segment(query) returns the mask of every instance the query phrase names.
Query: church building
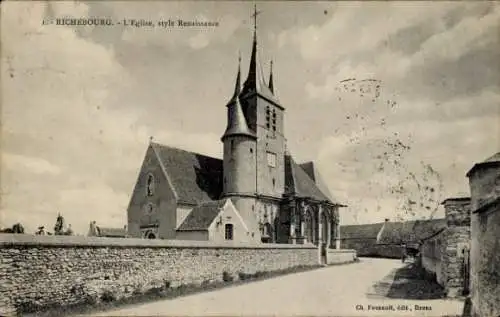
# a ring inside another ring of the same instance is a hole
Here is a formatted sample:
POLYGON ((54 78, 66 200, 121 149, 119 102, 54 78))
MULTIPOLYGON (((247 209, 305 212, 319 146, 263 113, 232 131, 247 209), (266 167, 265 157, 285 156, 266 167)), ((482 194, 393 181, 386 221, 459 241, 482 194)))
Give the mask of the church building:
POLYGON ((292 243, 296 244, 313 243, 339 248, 339 208, 344 206, 332 198, 313 162, 297 164, 287 149, 284 127, 285 108, 274 94, 272 63, 268 82, 264 78, 258 55, 257 33, 254 27, 252 49, 247 77, 242 86, 239 64, 234 85, 234 92, 227 103, 227 127, 221 137, 223 152, 222 160, 150 141, 128 208, 128 228, 130 236, 154 239, 208 240, 213 241, 228 240, 253 243, 292 243))

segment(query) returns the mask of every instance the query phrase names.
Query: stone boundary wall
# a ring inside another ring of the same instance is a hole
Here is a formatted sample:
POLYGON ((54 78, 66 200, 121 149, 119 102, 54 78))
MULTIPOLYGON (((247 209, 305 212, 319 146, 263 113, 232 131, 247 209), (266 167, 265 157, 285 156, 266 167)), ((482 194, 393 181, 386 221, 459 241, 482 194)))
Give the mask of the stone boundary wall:
MULTIPOLYGON (((119 298, 128 297, 146 292, 152 289, 166 287, 178 287, 182 285, 199 285, 229 279, 235 280, 246 274, 279 271, 297 267, 313 267, 319 264, 320 258, 317 246, 278 244, 261 244, 213 243, 202 241, 159 240, 66 236, 44 236, 5 234, 0 234, 0 315, 7 315, 35 309, 44 309, 53 307, 83 304, 101 299, 109 292, 119 298)), ((336 252, 338 262, 348 262, 350 257, 354 260, 355 250, 329 250, 328 256, 336 252)), ((335 257, 331 257, 327 264, 334 264, 335 257)))
POLYGON ((471 219, 470 214, 470 198, 448 198, 443 203, 445 210, 446 228, 436 235, 424 241, 421 252, 421 264, 425 270, 435 276, 436 280, 445 290, 447 297, 453 298, 463 296, 464 292, 466 268, 466 254, 470 244, 470 234, 471 230, 470 223, 471 219))
POLYGON ((448 297, 458 297, 463 295, 464 287, 465 266, 464 263, 464 248, 468 248, 470 241, 470 227, 462 226, 455 226, 447 229, 443 234, 443 238, 446 243, 443 246, 441 252, 441 256, 443 272, 443 283, 442 285, 445 289, 448 297))
POLYGON ((425 240, 421 248, 421 264, 425 271, 436 278, 437 283, 443 286, 445 285, 444 274, 444 267, 442 261, 442 255, 445 249, 446 244, 443 240, 445 235, 443 230, 442 232, 435 236, 429 239, 425 240))
POLYGON ((372 238, 357 238, 347 239, 343 238, 341 244, 342 246, 351 249, 356 250, 357 256, 362 257, 377 257, 384 258, 401 259, 402 253, 401 245, 397 244, 381 244, 376 242, 376 239, 372 238))

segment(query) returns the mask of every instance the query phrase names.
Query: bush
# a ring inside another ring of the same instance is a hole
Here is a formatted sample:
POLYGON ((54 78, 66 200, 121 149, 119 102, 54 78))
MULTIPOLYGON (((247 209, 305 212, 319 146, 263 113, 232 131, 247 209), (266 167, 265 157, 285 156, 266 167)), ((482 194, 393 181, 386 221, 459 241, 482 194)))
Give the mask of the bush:
POLYGON ((201 284, 202 287, 205 287, 211 284, 211 281, 207 279, 208 280, 204 280, 201 284))
POLYGON ((105 302, 109 302, 116 301, 117 297, 115 293, 111 290, 110 289, 105 289, 101 295, 101 301, 105 302))
POLYGON ((225 270, 222 274, 222 278, 224 282, 230 282, 234 280, 232 279, 234 279, 232 275, 226 271, 225 270))
POLYGON ((243 272, 239 272, 238 275, 239 279, 243 281, 246 280, 250 279, 251 278, 251 274, 248 274, 243 272))
POLYGON ((145 292, 145 294, 150 295, 162 295, 165 289, 162 287, 153 287, 149 289, 145 292))
POLYGON ((164 286, 165 290, 170 288, 171 284, 171 282, 166 279, 164 279, 164 286))

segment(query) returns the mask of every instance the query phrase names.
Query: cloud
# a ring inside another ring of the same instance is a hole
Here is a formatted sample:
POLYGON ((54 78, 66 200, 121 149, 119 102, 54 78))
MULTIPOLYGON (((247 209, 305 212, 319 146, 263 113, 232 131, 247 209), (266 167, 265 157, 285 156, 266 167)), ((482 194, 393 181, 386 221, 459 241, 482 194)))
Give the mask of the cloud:
POLYGON ((449 122, 441 122, 432 120, 422 121, 414 121, 410 124, 404 123, 383 128, 379 127, 369 130, 356 142, 352 141, 354 134, 362 135, 359 131, 349 135, 331 136, 323 140, 318 155, 318 162, 326 179, 336 179, 333 192, 340 197, 344 198, 351 215, 343 219, 344 223, 354 222, 353 214, 358 213, 358 222, 373 222, 379 217, 378 213, 363 213, 364 209, 374 211, 379 203, 384 208, 389 208, 393 214, 398 213, 412 218, 412 213, 401 210, 400 203, 408 198, 423 202, 424 206, 415 210, 414 217, 431 216, 430 210, 425 210, 425 203, 432 203, 432 207, 437 207, 436 202, 463 192, 469 192, 469 185, 464 173, 476 162, 483 158, 477 153, 494 153, 497 149, 499 131, 497 123, 499 116, 465 118, 449 122), (432 186, 435 190, 431 197, 422 190, 426 186, 432 186), (403 187, 403 192, 394 191, 395 185, 403 187), (416 179, 421 187, 417 186, 411 174, 415 175, 416 179), (407 147, 395 146, 399 141, 407 147), (429 175, 428 165, 434 171, 429 175))
POLYGON ((20 155, 8 153, 2 153, 2 164, 4 168, 15 170, 24 168, 35 174, 59 174, 62 170, 57 166, 52 164, 46 160, 39 158, 20 155))
POLYGON ((307 84, 306 91, 311 98, 325 101, 332 97, 333 89, 339 81, 348 78, 375 78, 384 81, 385 85, 394 87, 401 94, 405 94, 416 98, 430 95, 440 101, 458 94, 463 95, 478 93, 483 87, 499 85, 500 77, 490 66, 497 58, 494 52, 499 51, 498 31, 500 24, 500 7, 491 3, 472 4, 468 3, 440 3, 431 5, 410 3, 374 4, 367 3, 362 5, 363 11, 356 6, 340 6, 331 20, 320 26, 313 25, 305 29, 290 29, 281 34, 281 45, 289 44, 301 51, 303 59, 310 63, 316 61, 324 66, 320 69, 324 80, 318 79, 307 84), (458 10, 462 15, 461 20, 455 17, 451 20, 458 10), (412 85, 407 84, 407 76, 412 76, 412 85), (384 14, 378 10, 388 10, 384 14))
MULTIPOLYGON (((131 191, 150 136, 154 135, 167 143, 217 155, 213 148, 219 148, 218 137, 213 134, 178 132, 166 126, 145 126, 138 120, 145 110, 135 104, 137 81, 118 61, 113 47, 106 47, 78 35, 76 31, 68 27, 52 25, 40 26, 47 7, 42 3, 15 2, 2 7, 4 15, 2 32, 2 73, 3 106, 2 111, 3 146, 7 154, 2 158, 9 171, 2 174, 2 217, 6 225, 19 220, 30 230, 52 218, 54 213, 61 212, 77 232, 85 233, 90 220, 99 220, 103 226, 110 225, 122 226, 125 222, 126 209, 131 191)), ((58 14, 79 15, 85 13, 86 6, 65 4, 60 7, 55 3, 53 9, 58 14)))
MULTIPOLYGON (((6 170, 2 172, 2 217, 5 224, 21 221, 31 228, 54 220, 60 210, 75 229, 85 233, 90 220, 96 219, 103 225, 122 227, 126 208, 150 135, 158 142, 221 158, 220 138, 226 123, 225 104, 233 91, 238 49, 248 56, 251 43, 250 6, 230 3, 151 2, 146 5, 133 2, 123 5, 111 2, 51 3, 10 2, 2 7, 2 140, 6 170), (168 29, 75 27, 41 25, 42 18, 66 16, 109 16, 115 19, 204 19, 219 21, 220 26, 215 28, 168 29)), ((275 60, 275 86, 285 107, 288 145, 300 160, 317 160, 332 194, 348 204, 345 221, 377 221, 398 211, 401 196, 388 194, 390 187, 409 176, 401 167, 382 166, 388 173, 378 171, 385 152, 394 153, 388 143, 399 140, 411 146, 399 163, 422 179, 428 163, 441 175, 447 195, 469 190, 462 174, 470 165, 496 151, 493 135, 498 135, 498 73, 492 65, 496 65, 498 5, 490 3, 337 3, 324 14, 324 5, 296 3, 290 6, 263 4, 263 20, 259 30, 259 43, 264 57, 275 60), (360 94, 361 79, 379 79, 380 89, 377 97, 374 83, 370 92, 360 94), (339 81, 356 76, 356 87, 345 86, 339 81)), ((405 187, 414 194, 415 183, 405 187)))

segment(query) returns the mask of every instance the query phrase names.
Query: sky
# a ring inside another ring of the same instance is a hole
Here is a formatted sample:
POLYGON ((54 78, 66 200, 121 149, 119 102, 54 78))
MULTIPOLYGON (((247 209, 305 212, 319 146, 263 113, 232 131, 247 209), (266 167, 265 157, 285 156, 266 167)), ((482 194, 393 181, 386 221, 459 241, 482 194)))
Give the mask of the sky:
MULTIPOLYGON (((87 233, 89 222, 95 220, 100 226, 121 227, 126 224, 126 210, 150 137, 160 143, 218 157, 222 156, 221 136, 226 124, 225 106, 233 91, 239 52, 242 58, 242 73, 246 76, 251 46, 253 2, 96 1, 84 2, 37 2, 20 1, 2 3, 1 36, 2 141, 0 182, 1 194, 0 226, 9 227, 20 221, 29 233, 42 224, 51 231, 59 212, 77 233, 87 233), (118 21, 125 19, 218 21, 218 27, 171 28, 123 26, 67 26, 41 23, 62 17, 103 17, 118 21)), ((496 2, 294 2, 257 2, 259 51, 264 72, 268 75, 271 58, 273 62, 275 92, 285 109, 285 132, 289 150, 298 162, 314 161, 335 200, 349 206, 341 210, 341 224, 381 222, 385 219, 426 219, 444 215, 439 202, 448 197, 469 195, 469 185, 465 174, 473 165, 499 151, 500 83, 498 56, 500 49, 500 5, 496 2)))

